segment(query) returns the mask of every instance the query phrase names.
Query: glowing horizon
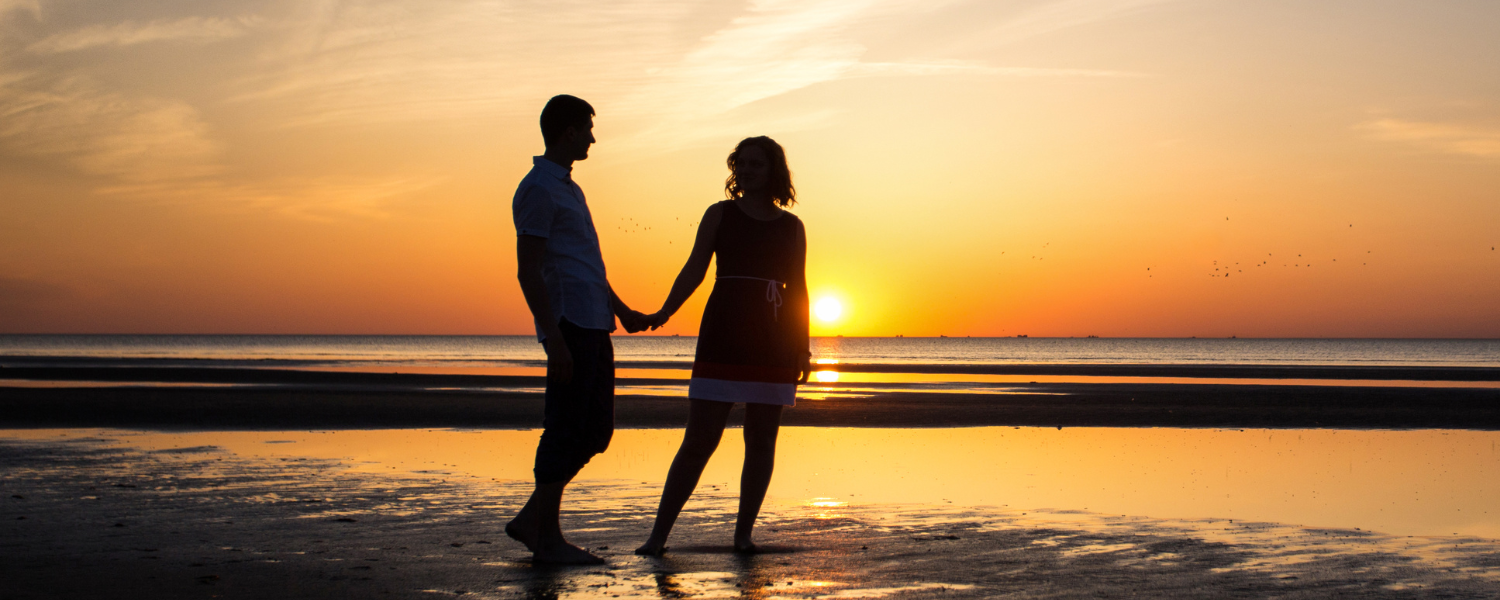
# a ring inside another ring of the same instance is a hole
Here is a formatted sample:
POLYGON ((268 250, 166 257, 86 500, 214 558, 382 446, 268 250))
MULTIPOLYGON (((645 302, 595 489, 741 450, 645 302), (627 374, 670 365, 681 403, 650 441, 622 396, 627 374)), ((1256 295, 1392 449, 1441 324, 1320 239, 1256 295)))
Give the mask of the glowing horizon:
MULTIPOLYGON (((808 234, 811 299, 835 298, 843 314, 813 321, 813 335, 1107 337, 1500 337, 1500 197, 1500 71, 1494 2, 1242 4, 1164 0, 697 2, 427 3, 240 0, 206 4, 0 1, 0 333, 237 333, 528 334, 532 323, 516 282, 510 196, 541 146, 535 115, 553 93, 576 93, 596 106, 598 146, 573 171, 588 195, 613 284, 635 309, 655 311, 682 265, 703 209, 722 197, 725 155, 742 136, 769 134, 787 147, 808 234)), ((707 283, 658 335, 694 335, 711 282, 707 283)))

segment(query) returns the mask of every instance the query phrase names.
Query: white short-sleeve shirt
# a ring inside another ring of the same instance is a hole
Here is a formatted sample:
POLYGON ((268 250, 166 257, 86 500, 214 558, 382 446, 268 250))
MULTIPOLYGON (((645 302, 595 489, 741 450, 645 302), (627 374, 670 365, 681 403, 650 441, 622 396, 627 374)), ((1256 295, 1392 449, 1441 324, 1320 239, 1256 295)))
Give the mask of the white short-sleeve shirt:
MULTIPOLYGON (((613 331, 615 327, 610 291, 597 235, 583 192, 570 178, 570 170, 538 155, 533 158, 533 168, 519 184, 513 200, 513 216, 517 234, 546 238, 543 274, 553 315, 583 328, 613 331)), ((540 339, 542 329, 538 325, 537 330, 540 339)))

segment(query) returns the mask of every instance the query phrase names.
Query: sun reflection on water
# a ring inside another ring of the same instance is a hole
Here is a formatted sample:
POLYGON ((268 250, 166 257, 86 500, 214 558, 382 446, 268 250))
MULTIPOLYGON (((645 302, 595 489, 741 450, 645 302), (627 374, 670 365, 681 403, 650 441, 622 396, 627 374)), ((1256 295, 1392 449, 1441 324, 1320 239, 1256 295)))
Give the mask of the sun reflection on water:
POLYGON ((812 512, 812 517, 816 519, 830 519, 845 517, 843 510, 848 507, 848 502, 826 497, 817 497, 809 500, 805 504, 812 512))

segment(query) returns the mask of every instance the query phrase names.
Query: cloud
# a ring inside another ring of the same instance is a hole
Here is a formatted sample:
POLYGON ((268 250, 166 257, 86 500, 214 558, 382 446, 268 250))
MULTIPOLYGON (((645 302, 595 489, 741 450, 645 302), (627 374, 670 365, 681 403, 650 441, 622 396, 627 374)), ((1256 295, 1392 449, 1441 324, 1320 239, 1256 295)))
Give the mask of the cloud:
POLYGON ((1062 30, 1126 16, 1180 0, 1063 0, 1043 5, 1023 13, 991 30, 992 40, 1009 42, 1051 33, 1062 30))
MULTIPOLYGON (((743 131, 748 124, 767 132, 819 127, 837 117, 836 107, 797 104, 749 117, 736 109, 823 83, 851 78, 948 76, 1025 77, 1129 77, 1137 74, 1106 70, 1030 68, 937 58, 866 60, 867 44, 879 44, 890 28, 949 0, 750 0, 748 4, 711 7, 693 0, 534 0, 494 1, 312 0, 259 5, 251 18, 166 15, 62 29, 44 20, 29 25, 33 36, 5 39, 0 52, 0 153, 53 158, 83 172, 110 179, 100 189, 123 198, 214 198, 229 203, 285 208, 286 214, 317 219, 319 202, 331 211, 381 217, 383 202, 427 179, 414 176, 379 182, 305 182, 301 184, 238 182, 217 130, 326 126, 377 128, 400 122, 449 121, 531 113, 551 94, 568 91, 590 99, 624 128, 615 143, 652 154, 743 131), (248 51, 176 57, 122 52, 74 57, 90 49, 113 50, 152 43, 204 43, 239 38, 248 51), (254 122, 210 123, 201 106, 220 116, 253 115, 254 122), (142 76, 118 77, 122 69, 142 76)), ((1060 27, 1169 0, 1070 1, 1049 4, 1017 18, 1030 32, 1060 27)), ((0 0, 0 11, 32 8, 34 3, 0 0)))
POLYGON ((1053 2, 1047 2, 1022 11, 989 27, 984 27, 977 33, 953 41, 941 50, 945 54, 953 53, 966 54, 980 49, 1018 42, 1078 27, 1134 15, 1169 4, 1181 2, 1185 0, 1062 0, 1053 2))
POLYGON ((1402 143, 1433 152, 1469 156, 1500 161, 1500 130, 1438 123, 1408 121, 1390 118, 1383 118, 1360 124, 1356 128, 1372 139, 1402 143))
POLYGON ((209 137, 206 125, 192 106, 177 100, 135 98, 103 89, 78 76, 50 80, 37 74, 12 73, 0 74, 0 152, 24 155, 60 158, 82 172, 133 182, 174 180, 206 176, 219 170, 217 159, 221 148, 209 137))
POLYGON ((677 24, 698 5, 690 1, 629 0, 601 3, 588 0, 501 3, 436 0, 421 3, 381 0, 364 2, 310 2, 282 20, 282 38, 269 45, 253 75, 238 80, 232 102, 292 102, 296 109, 282 125, 295 126, 330 123, 370 123, 450 119, 523 110, 530 112, 561 89, 598 98, 640 83, 650 65, 669 60, 681 44, 677 24))
POLYGON ((40 17, 41 11, 39 0, 0 0, 0 17, 4 17, 9 13, 13 11, 24 11, 28 12, 34 17, 40 17))
POLYGON ((142 24, 130 21, 109 25, 97 25, 49 36, 28 46, 27 50, 34 53, 49 54, 77 51, 101 47, 121 47, 161 41, 179 41, 212 42, 244 36, 258 20, 251 18, 226 19, 222 18, 189 17, 171 21, 154 21, 142 24))
POLYGON ((1143 77, 1143 73, 1125 71, 1078 69, 1011 67, 995 67, 977 63, 957 61, 953 62, 921 63, 861 63, 853 70, 852 75, 878 76, 897 75, 923 76, 934 75, 981 75, 1023 77, 1087 77, 1120 78, 1143 77))
POLYGON ((192 202, 208 198, 221 207, 261 210, 296 219, 316 221, 333 221, 348 217, 383 219, 393 216, 389 208, 391 202, 401 197, 443 183, 447 178, 435 175, 401 176, 376 179, 326 177, 292 178, 236 183, 214 178, 185 182, 130 183, 103 187, 98 190, 102 194, 143 200, 192 202))
MULTIPOLYGON (((622 101, 631 111, 646 115, 654 122, 624 144, 633 148, 676 148, 744 128, 740 123, 728 122, 721 117, 736 108, 827 82, 853 78, 970 75, 1006 77, 1131 77, 1139 74, 1114 71, 993 66, 973 61, 938 60, 866 62, 867 47, 860 40, 878 39, 883 28, 913 14, 933 9, 933 3, 904 0, 835 0, 813 1, 759 0, 722 28, 707 36, 675 62, 652 69, 651 77, 622 101)), ((824 108, 810 107, 820 118, 782 116, 774 123, 759 122, 757 126, 811 126, 826 121, 833 113, 824 108)))
POLYGON ((586 0, 548 2, 478 3, 443 0, 421 3, 375 0, 363 2, 312 2, 264 29, 284 35, 266 51, 255 74, 235 81, 234 103, 289 102, 295 107, 282 126, 457 118, 513 110, 529 110, 559 90, 607 100, 613 117, 627 116, 650 129, 666 127, 679 134, 697 125, 675 126, 672 122, 711 118, 745 105, 824 82, 856 77, 968 74, 991 76, 1112 77, 1129 74, 1096 70, 1000 67, 940 61, 863 62, 867 49, 862 39, 879 39, 881 30, 909 15, 933 9, 934 3, 915 0, 755 0, 717 23, 702 17, 700 3, 683 0, 627 0, 602 4, 586 0))

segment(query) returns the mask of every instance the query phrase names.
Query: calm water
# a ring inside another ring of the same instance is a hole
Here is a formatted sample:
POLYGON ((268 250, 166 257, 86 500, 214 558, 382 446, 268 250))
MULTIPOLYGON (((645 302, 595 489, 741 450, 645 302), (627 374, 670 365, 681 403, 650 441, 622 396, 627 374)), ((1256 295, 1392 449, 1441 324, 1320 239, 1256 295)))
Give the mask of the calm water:
MULTIPOLYGON (((1466 366, 1500 366, 1500 340, 1338 339, 909 338, 818 338, 813 341, 814 357, 848 363, 875 364, 985 364, 1008 363, 1379 365, 1466 366)), ((540 346, 532 336, 321 336, 199 335, 0 335, 0 365, 6 357, 73 357, 131 359, 204 359, 224 361, 295 361, 334 366, 372 364, 501 366, 545 359, 540 346)), ((690 361, 694 353, 695 337, 615 336, 616 358, 622 361, 690 361)))
MULTIPOLYGON (((834 517, 842 507, 905 505, 991 507, 1029 511, 1043 508, 1156 518, 1229 519, 1323 527, 1360 528, 1398 535, 1469 535, 1500 539, 1500 431, 1211 430, 1162 428, 1080 428, 992 427, 949 429, 788 428, 779 437, 777 468, 768 498, 772 504, 821 505, 834 517)), ((539 430, 401 430, 310 432, 133 432, 113 430, 0 430, 0 440, 55 440, 61 437, 106 438, 153 452, 178 448, 210 448, 270 461, 304 457, 345 462, 354 471, 375 474, 410 473, 475 479, 529 480, 539 430)), ((636 492, 649 497, 657 494, 682 436, 681 430, 617 430, 609 451, 596 457, 579 475, 580 480, 612 480, 643 484, 636 492)), ((744 453, 738 429, 731 429, 702 476, 700 491, 736 490, 744 453)))

